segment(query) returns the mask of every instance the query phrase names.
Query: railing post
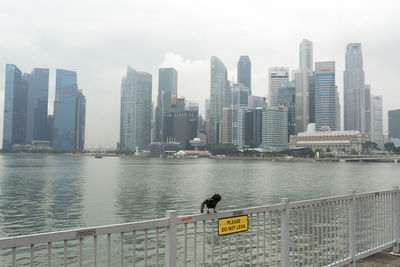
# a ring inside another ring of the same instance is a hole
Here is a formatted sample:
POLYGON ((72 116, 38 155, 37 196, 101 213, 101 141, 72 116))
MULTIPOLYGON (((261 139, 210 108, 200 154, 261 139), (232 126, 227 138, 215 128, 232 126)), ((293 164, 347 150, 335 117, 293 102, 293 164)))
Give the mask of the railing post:
POLYGON ((399 189, 398 185, 393 187, 394 192, 392 196, 392 240, 396 242, 393 248, 392 255, 400 256, 399 237, 399 189))
POLYGON ((355 261, 355 257, 356 253, 355 248, 356 250, 356 240, 355 236, 356 226, 356 220, 355 199, 355 191, 353 191, 349 202, 348 213, 348 223, 349 223, 348 227, 349 247, 349 255, 352 260, 349 266, 354 267, 356 266, 355 261))
POLYGON ((281 202, 284 206, 283 210, 281 212, 281 267, 289 267, 289 215, 288 202, 289 204, 288 198, 283 198, 282 197, 281 202))
POLYGON ((165 267, 175 267, 176 265, 176 257, 177 225, 177 211, 175 210, 167 210, 166 213, 166 218, 169 219, 169 223, 165 233, 166 237, 165 246, 165 267))

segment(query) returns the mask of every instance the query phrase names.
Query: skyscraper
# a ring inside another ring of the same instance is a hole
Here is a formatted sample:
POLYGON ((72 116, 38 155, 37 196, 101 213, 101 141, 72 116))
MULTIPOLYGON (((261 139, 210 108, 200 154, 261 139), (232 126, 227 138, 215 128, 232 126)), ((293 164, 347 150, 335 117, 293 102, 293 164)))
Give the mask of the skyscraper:
POLYGON ((237 65, 237 82, 242 84, 248 88, 249 90, 249 95, 252 95, 251 86, 251 62, 248 56, 247 55, 245 56, 240 56, 240 58, 237 65))
POLYGON ((324 126, 328 126, 332 131, 336 131, 336 122, 337 116, 336 107, 336 98, 335 75, 335 62, 331 61, 325 62, 315 62, 315 111, 316 129, 319 130, 324 126))
POLYGON ((370 136, 371 136, 371 87, 369 84, 365 84, 364 91, 365 89, 365 133, 370 136))
POLYGON ((247 109, 248 103, 249 89, 241 84, 233 84, 232 86, 232 143, 236 145, 239 149, 240 148, 244 147, 245 143, 245 114, 247 109))
POLYGON ((400 139, 400 109, 396 109, 398 110, 392 110, 388 111, 388 128, 389 132, 388 132, 390 140, 396 139, 400 139))
POLYGON ((382 150, 383 146, 383 109, 382 111, 383 105, 383 100, 382 96, 372 96, 371 101, 372 120, 371 121, 371 141, 377 143, 382 150))
POLYGON ((295 135, 295 108, 296 90, 294 86, 290 84, 282 84, 278 90, 278 105, 287 108, 288 112, 288 142, 290 141, 290 137, 291 135, 295 135))
POLYGON ((344 86, 344 130, 357 130, 365 134, 365 88, 364 79, 363 60, 360 43, 351 43, 347 45, 345 57, 344 86))
MULTIPOLYGON (((309 40, 303 39, 299 47, 299 62, 300 68, 294 73, 294 77, 296 90, 296 133, 305 131, 310 120, 310 106, 309 102, 310 94, 309 96, 310 88, 310 78, 313 72, 313 43, 309 40)), ((311 104, 311 108, 314 107, 312 102, 311 104)), ((311 97, 315 97, 312 94, 311 97)))
POLYGON ((341 130, 341 111, 340 100, 340 96, 338 91, 338 87, 336 84, 335 88, 336 96, 336 129, 337 131, 341 130))
POLYGON ((253 148, 258 147, 261 145, 262 141, 262 129, 263 111, 266 107, 256 107, 258 108, 250 109, 246 110, 245 117, 245 145, 253 148))
POLYGON ((7 64, 6 67, 5 84, 4 107, 3 136, 3 150, 10 150, 14 144, 26 144, 26 131, 28 86, 28 82, 19 69, 14 64, 7 64))
POLYGON ((227 107, 223 108, 221 126, 221 143, 232 143, 232 107, 227 107))
POLYGON ((76 72, 62 69, 56 69, 56 94, 54 104, 53 131, 53 138, 52 143, 53 149, 70 151, 83 150, 84 140, 86 100, 82 93, 82 91, 78 89, 76 72))
POLYGON ((122 78, 121 89, 121 107, 120 130, 120 147, 122 151, 131 152, 138 150, 148 149, 151 141, 151 111, 152 89, 152 78, 151 74, 144 72, 139 72, 128 66, 127 72, 126 76, 122 78))
POLYGON ((280 151, 286 149, 288 144, 287 135, 288 137, 288 113, 286 108, 274 106, 267 109, 263 110, 262 133, 262 147, 269 150, 274 151, 280 151))
POLYGON ((155 135, 155 141, 160 142, 163 138, 163 121, 165 114, 172 111, 172 106, 176 105, 177 99, 177 71, 173 68, 159 68, 158 94, 158 98, 156 110, 155 135))
POLYGON ((212 56, 210 62, 210 114, 209 137, 209 144, 214 144, 218 143, 219 131, 219 124, 222 118, 222 108, 231 106, 231 95, 229 92, 230 88, 227 79, 227 71, 225 65, 216 56, 212 56))
POLYGON ((48 104, 48 96, 49 74, 49 69, 43 69, 35 68, 28 76, 28 93, 27 116, 26 139, 26 143, 30 144, 32 140, 47 140, 47 126, 48 104))
POLYGON ((269 76, 268 74, 269 80, 269 101, 268 106, 276 106, 278 105, 277 100, 278 92, 278 88, 283 84, 285 84, 289 82, 289 68, 283 67, 271 67, 273 68, 269 68, 269 76))
POLYGON ((164 142, 172 141, 180 143, 183 148, 187 149, 191 149, 191 145, 190 145, 189 141, 197 137, 198 121, 198 111, 190 110, 175 112, 170 112, 165 115, 164 122, 165 120, 164 127, 164 142))

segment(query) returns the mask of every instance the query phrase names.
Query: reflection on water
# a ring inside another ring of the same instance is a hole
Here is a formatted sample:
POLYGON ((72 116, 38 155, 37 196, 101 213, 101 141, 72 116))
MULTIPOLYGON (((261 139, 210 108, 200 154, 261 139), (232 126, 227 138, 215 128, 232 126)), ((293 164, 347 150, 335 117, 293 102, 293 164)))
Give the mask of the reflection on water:
POLYGON ((400 164, 368 163, 301 163, 203 159, 189 160, 140 159, 126 158, 109 158, 97 159, 81 156, 43 155, 0 155, 0 237, 58 230, 78 227, 110 224, 162 217, 167 209, 177 209, 180 214, 197 213, 203 200, 217 193, 222 194, 222 201, 217 205, 217 210, 221 210, 276 203, 283 197, 288 197, 291 201, 348 193, 354 190, 360 192, 387 189, 399 184, 400 164))

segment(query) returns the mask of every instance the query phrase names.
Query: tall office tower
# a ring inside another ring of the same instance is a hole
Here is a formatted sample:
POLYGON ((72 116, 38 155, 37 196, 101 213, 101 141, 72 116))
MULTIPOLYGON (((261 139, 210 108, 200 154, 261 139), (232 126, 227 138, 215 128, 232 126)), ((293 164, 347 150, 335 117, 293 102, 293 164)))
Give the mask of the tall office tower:
POLYGON ((131 152, 138 150, 148 149, 151 141, 150 137, 151 131, 151 111, 152 89, 152 75, 145 72, 139 72, 128 66, 127 72, 126 76, 122 78, 121 89, 121 107, 120 130, 120 146, 122 151, 131 152))
POLYGON ((345 57, 344 86, 344 130, 357 130, 365 134, 365 89, 364 78, 363 61, 360 43, 351 43, 347 45, 345 57))
POLYGON ((232 143, 232 107, 225 107, 227 108, 223 108, 222 114, 221 129, 221 138, 220 143, 232 143))
POLYGON ((158 98, 156 110, 156 114, 155 127, 156 127, 155 134, 155 141, 160 142, 163 138, 163 132, 162 134, 163 126, 163 119, 165 114, 172 111, 172 105, 176 104, 177 98, 177 71, 173 68, 159 68, 158 93, 158 98))
POLYGON ((290 137, 291 135, 295 135, 295 108, 296 90, 294 85, 288 84, 284 84, 279 87, 278 92, 278 105, 284 107, 288 109, 288 142, 290 141, 290 137))
POLYGON ((205 119, 207 119, 209 117, 210 113, 210 99, 205 99, 205 119))
POLYGON ((383 105, 383 101, 382 96, 372 96, 371 101, 371 109, 372 113, 371 119, 372 117, 371 124, 371 141, 377 143, 380 148, 383 148, 383 109, 382 111, 383 105))
POLYGON ((234 84, 230 87, 232 87, 232 143, 239 148, 243 148, 245 144, 245 115, 248 105, 249 89, 245 86, 241 84, 234 84))
POLYGON ((388 127, 389 133, 388 131, 389 137, 389 138, 392 142, 393 139, 400 139, 400 109, 396 109, 398 110, 392 110, 388 111, 388 127))
POLYGON ((283 67, 271 67, 273 68, 269 68, 269 76, 268 74, 269 80, 269 101, 268 106, 277 106, 277 101, 278 89, 280 85, 285 84, 289 82, 289 68, 283 67))
POLYGON ((198 112, 199 110, 199 106, 197 102, 190 101, 186 101, 185 104, 185 110, 188 111, 194 111, 198 112))
POLYGON ((252 148, 256 148, 260 146, 262 142, 262 129, 263 107, 259 107, 252 109, 248 109, 245 114, 245 145, 250 147, 252 148))
POLYGON ((340 109, 341 111, 340 102, 340 96, 338 90, 338 86, 335 86, 336 96, 336 129, 338 132, 341 128, 341 119, 340 121, 341 114, 340 109))
POLYGON ((54 119, 53 115, 48 115, 47 119, 47 123, 46 126, 47 124, 46 140, 50 141, 50 144, 52 144, 53 135, 54 119))
POLYGON ((76 142, 75 140, 76 145, 76 149, 79 151, 83 151, 84 147, 85 135, 86 112, 86 98, 83 94, 83 90, 78 90, 77 95, 76 119, 76 142))
POLYGON ((336 131, 336 122, 337 114, 336 110, 337 106, 336 101, 335 73, 335 62, 331 61, 325 62, 315 62, 315 111, 316 129, 319 130, 324 127, 328 126, 332 131, 336 131))
POLYGON ((168 142, 171 141, 175 142, 179 142, 183 148, 187 149, 191 149, 191 145, 190 145, 189 141, 197 137, 198 121, 198 111, 190 111, 186 111, 172 112, 165 114, 164 122, 164 142, 168 142))
POLYGON ((19 69, 14 64, 7 64, 6 67, 5 83, 4 106, 3 135, 3 150, 10 150, 14 144, 25 144, 26 140, 26 128, 27 114, 28 82, 19 69))
POLYGON ((67 70, 57 69, 56 72, 56 92, 54 104, 53 133, 52 145, 54 150, 61 150, 74 151, 78 150, 82 151, 84 143, 85 120, 86 100, 82 93, 82 91, 78 89, 76 72, 67 70))
POLYGON ((267 109, 263 110, 262 133, 262 142, 261 146, 265 149, 275 151, 279 151, 283 150, 287 148, 288 142, 287 138, 288 134, 287 129, 288 131, 288 112, 286 108, 273 106, 267 109))
POLYGON ((365 84, 364 91, 365 89, 365 133, 370 136, 371 136, 371 88, 369 84, 365 84))
POLYGON ((28 93, 27 116, 26 139, 26 143, 30 144, 34 140, 47 140, 47 132, 48 98, 49 73, 49 69, 42 69, 36 68, 30 73, 32 74, 27 75, 28 79, 28 93))
POLYGON ((309 78, 309 117, 309 123, 315 123, 315 79, 314 72, 309 78))
POLYGON ((250 109, 259 108, 257 107, 265 108, 267 104, 266 103, 266 97, 257 96, 251 95, 249 95, 248 100, 248 106, 250 109))
MULTIPOLYGON (((294 74, 295 85, 296 89, 296 133, 305 131, 310 120, 309 104, 310 79, 313 72, 313 43, 309 40, 303 39, 299 47, 299 62, 300 68, 294 74)), ((313 97, 313 95, 310 96, 313 97)))
POLYGON ((249 95, 252 95, 251 86, 251 62, 248 56, 240 56, 240 58, 237 65, 237 82, 242 84, 248 88, 249 90, 249 95))
POLYGON ((227 71, 225 65, 216 57, 212 55, 210 62, 210 112, 209 139, 209 144, 217 144, 220 134, 218 131, 219 129, 218 123, 219 124, 222 118, 222 109, 231 105, 231 101, 229 92, 230 88, 227 79, 227 71), (230 104, 227 103, 230 102, 230 104))

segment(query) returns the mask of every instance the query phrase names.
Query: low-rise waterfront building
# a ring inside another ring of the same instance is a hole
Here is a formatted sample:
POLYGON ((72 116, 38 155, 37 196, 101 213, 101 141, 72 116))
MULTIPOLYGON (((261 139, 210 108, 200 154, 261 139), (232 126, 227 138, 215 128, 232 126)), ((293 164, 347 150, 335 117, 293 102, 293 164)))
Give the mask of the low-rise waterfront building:
POLYGON ((307 147, 312 148, 314 152, 319 149, 325 152, 340 153, 350 153, 355 151, 358 153, 362 151, 362 144, 368 140, 367 136, 363 135, 358 131, 332 131, 327 127, 319 131, 316 131, 316 127, 314 123, 308 124, 307 131, 299 133, 297 136, 291 136, 290 148, 301 147, 307 147))

